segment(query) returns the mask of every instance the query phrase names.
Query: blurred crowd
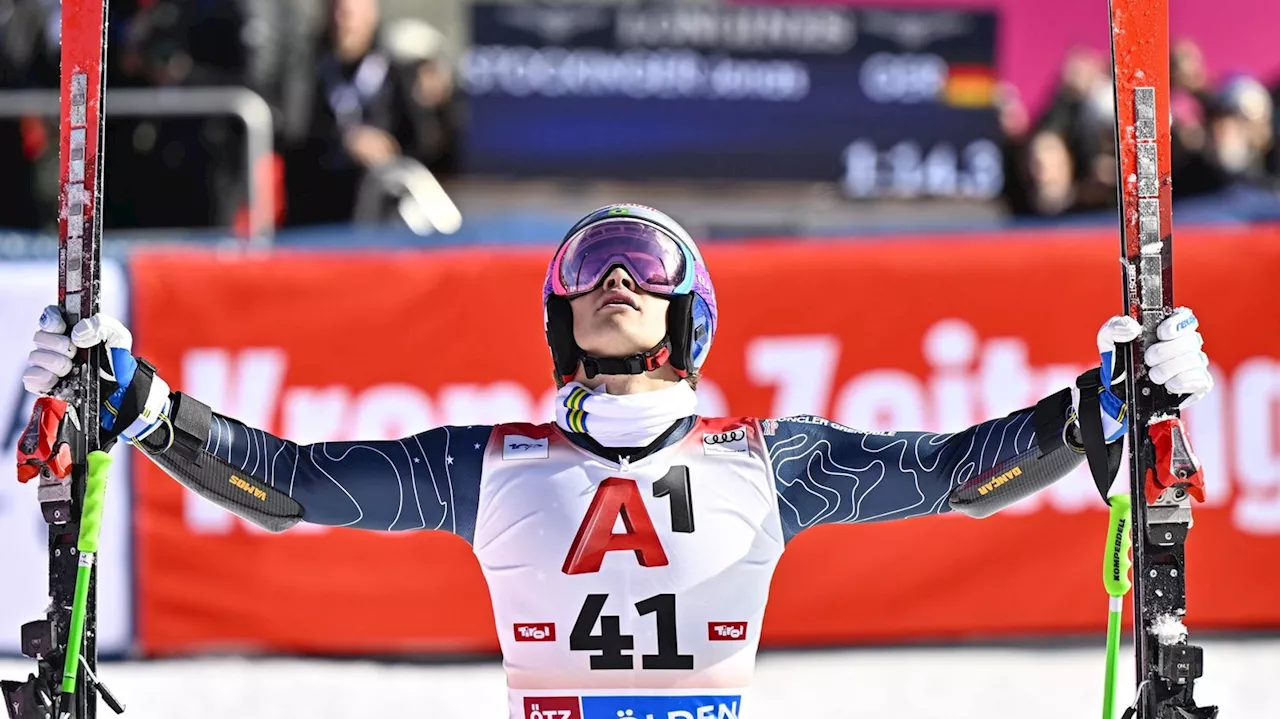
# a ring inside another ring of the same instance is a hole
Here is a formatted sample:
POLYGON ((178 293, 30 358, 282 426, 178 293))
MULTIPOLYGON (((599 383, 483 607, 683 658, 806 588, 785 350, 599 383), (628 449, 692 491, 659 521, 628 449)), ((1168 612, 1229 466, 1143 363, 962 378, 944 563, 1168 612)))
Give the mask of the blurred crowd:
MULTIPOLYGON (((245 227, 249 179, 271 200, 270 225, 285 226, 383 220, 419 174, 447 177, 456 171, 460 102, 454 95, 454 52, 442 34, 423 21, 383 19, 378 0, 111 0, 107 79, 111 88, 180 88, 245 87, 260 95, 271 109, 274 153, 252 168, 245 165, 245 127, 234 115, 170 118, 113 116, 108 123, 105 149, 110 178, 102 212, 106 227, 245 227)), ((1048 217, 1110 209, 1116 205, 1114 102, 1108 56, 1079 48, 1064 58, 1058 90, 1049 105, 1034 119, 1013 89, 1002 90, 996 106, 1005 137, 1005 202, 1013 215, 1048 217)), ((1247 187, 1280 199, 1280 153, 1277 149, 1274 104, 1280 90, 1243 74, 1212 83, 1196 43, 1183 39, 1172 50, 1174 195, 1181 198, 1247 187)), ((0 118, 0 182, 8 190, 0 209, 0 227, 49 229, 57 215, 58 134, 55 117, 0 118)), ((59 0, 0 0, 0 91, 58 87, 59 0)))
MULTIPOLYGON (((378 0, 112 0, 110 4, 107 71, 110 88, 181 88, 246 87, 260 95, 271 108, 274 153, 255 167, 246 167, 243 123, 234 116, 157 118, 113 116, 107 124, 105 147, 109 177, 102 210, 106 227, 245 227, 249 172, 271 196, 276 226, 352 221, 379 212, 379 182, 394 196, 386 168, 394 167, 448 174, 454 166, 456 126, 450 55, 442 36, 432 26, 413 20, 389 22, 380 17, 378 0)), ((57 117, 0 118, 0 180, 9 195, 0 206, 0 227, 47 228, 57 213, 57 117)), ((0 0, 0 90, 57 88, 59 64, 59 0, 0 0)))
MULTIPOLYGON (((1114 92, 1109 57, 1093 50, 1075 49, 1065 58, 1057 91, 1047 109, 1034 122, 1017 96, 1006 91, 998 105, 1006 140, 1006 200, 1013 214, 1025 216, 1052 216, 1114 208, 1117 202, 1114 92)), ((1191 40, 1180 40, 1171 49, 1172 169, 1174 198, 1190 197, 1243 188, 1274 193, 1280 189, 1280 156, 1276 144, 1275 100, 1280 96, 1280 86, 1269 89, 1258 78, 1236 74, 1215 85, 1210 81, 1200 48, 1191 40)))

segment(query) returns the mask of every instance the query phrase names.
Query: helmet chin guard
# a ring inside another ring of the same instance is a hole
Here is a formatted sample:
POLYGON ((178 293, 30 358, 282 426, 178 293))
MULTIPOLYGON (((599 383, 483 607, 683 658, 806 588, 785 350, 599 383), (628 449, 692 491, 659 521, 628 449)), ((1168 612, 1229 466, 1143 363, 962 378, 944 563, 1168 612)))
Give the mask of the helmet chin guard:
POLYGON ((546 334, 559 386, 572 381, 581 365, 587 379, 602 375, 627 375, 642 374, 668 364, 679 377, 685 377, 700 368, 709 351, 717 322, 715 293, 705 263, 691 237, 673 219, 654 209, 638 205, 620 204, 598 209, 575 224, 562 240, 549 267, 543 293, 546 324, 546 334), (659 294, 670 301, 666 319, 667 334, 658 344, 646 351, 623 357, 598 357, 589 355, 578 346, 573 334, 573 316, 569 298, 556 292, 561 253, 570 241, 601 222, 636 222, 662 233, 684 247, 692 261, 687 267, 687 281, 673 294, 659 294))
POLYGON ((637 375, 660 368, 670 357, 670 341, 665 336, 660 343, 646 352, 619 358, 600 358, 584 354, 581 361, 585 377, 590 379, 600 375, 637 375))
POLYGON ((578 346, 573 335, 572 309, 568 300, 554 295, 548 299, 546 333, 552 353, 558 384, 562 386, 573 380, 580 364, 588 380, 600 375, 636 375, 655 370, 666 364, 670 365, 675 373, 682 378, 688 375, 691 364, 687 348, 690 344, 682 342, 679 351, 672 335, 681 337, 681 327, 688 325, 689 311, 692 295, 671 297, 667 314, 668 333, 658 344, 646 351, 622 357, 598 357, 588 354, 578 346))

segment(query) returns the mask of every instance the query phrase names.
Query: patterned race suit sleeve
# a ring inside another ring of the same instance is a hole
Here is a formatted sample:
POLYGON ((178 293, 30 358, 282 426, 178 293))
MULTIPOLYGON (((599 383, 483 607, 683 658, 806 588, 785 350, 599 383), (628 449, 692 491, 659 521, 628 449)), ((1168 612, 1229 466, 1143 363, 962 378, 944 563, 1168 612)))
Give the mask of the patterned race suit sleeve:
MULTIPOLYGON (((786 540, 804 529, 818 524, 882 521, 944 513, 956 507, 978 505, 995 500, 1004 506, 1033 493, 1064 477, 1084 459, 1076 447, 1074 423, 1068 424, 1069 394, 1063 391, 1033 407, 950 434, 915 432, 866 433, 812 415, 762 421, 786 540)), ((996 510, 966 511, 981 517, 996 510)))
MULTIPOLYGON (((472 541, 477 510, 482 461, 492 426, 443 426, 398 440, 334 442, 300 445, 246 425, 234 419, 213 413, 201 455, 206 459, 219 461, 242 474, 288 495, 302 507, 302 519, 308 523, 387 531, 420 530, 444 530, 472 541)), ((193 463, 171 452, 151 457, 160 467, 175 476, 203 461, 198 456, 193 463)))

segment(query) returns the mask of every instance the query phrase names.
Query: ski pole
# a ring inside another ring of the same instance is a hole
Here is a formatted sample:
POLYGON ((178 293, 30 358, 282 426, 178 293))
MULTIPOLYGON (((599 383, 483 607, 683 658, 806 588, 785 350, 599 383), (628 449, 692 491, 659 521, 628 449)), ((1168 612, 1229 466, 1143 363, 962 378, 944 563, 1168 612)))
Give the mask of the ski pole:
MULTIPOLYGON (((77 547, 79 555, 73 605, 63 670, 60 703, 61 707, 75 706, 70 701, 75 692, 81 653, 87 598, 95 556, 98 549, 104 498, 108 470, 112 462, 110 455, 100 450, 88 453, 86 482, 77 547)), ((70 715, 70 711, 59 710, 54 719, 70 715)))
POLYGON ((1110 497, 1110 514, 1103 566, 1105 588, 1110 597, 1107 636, 1106 668, 1103 703, 1103 719, 1113 719, 1117 664, 1124 596, 1131 590, 1130 570, 1132 565, 1129 555, 1132 541, 1129 529, 1131 501, 1129 494, 1118 494, 1110 497))

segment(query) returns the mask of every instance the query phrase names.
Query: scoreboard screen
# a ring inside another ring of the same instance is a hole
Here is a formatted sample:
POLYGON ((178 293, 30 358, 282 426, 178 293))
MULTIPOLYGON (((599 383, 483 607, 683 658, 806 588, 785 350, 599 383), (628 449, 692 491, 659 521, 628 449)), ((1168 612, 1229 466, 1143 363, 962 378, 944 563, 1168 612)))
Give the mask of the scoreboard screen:
POLYGON ((472 42, 459 70, 468 114, 462 149, 464 172, 482 175, 640 179, 740 179, 838 182, 853 197, 995 197, 1003 185, 999 127, 994 108, 996 17, 991 11, 891 10, 840 7, 808 8, 757 6, 581 5, 551 4, 480 4, 472 6, 472 42))

